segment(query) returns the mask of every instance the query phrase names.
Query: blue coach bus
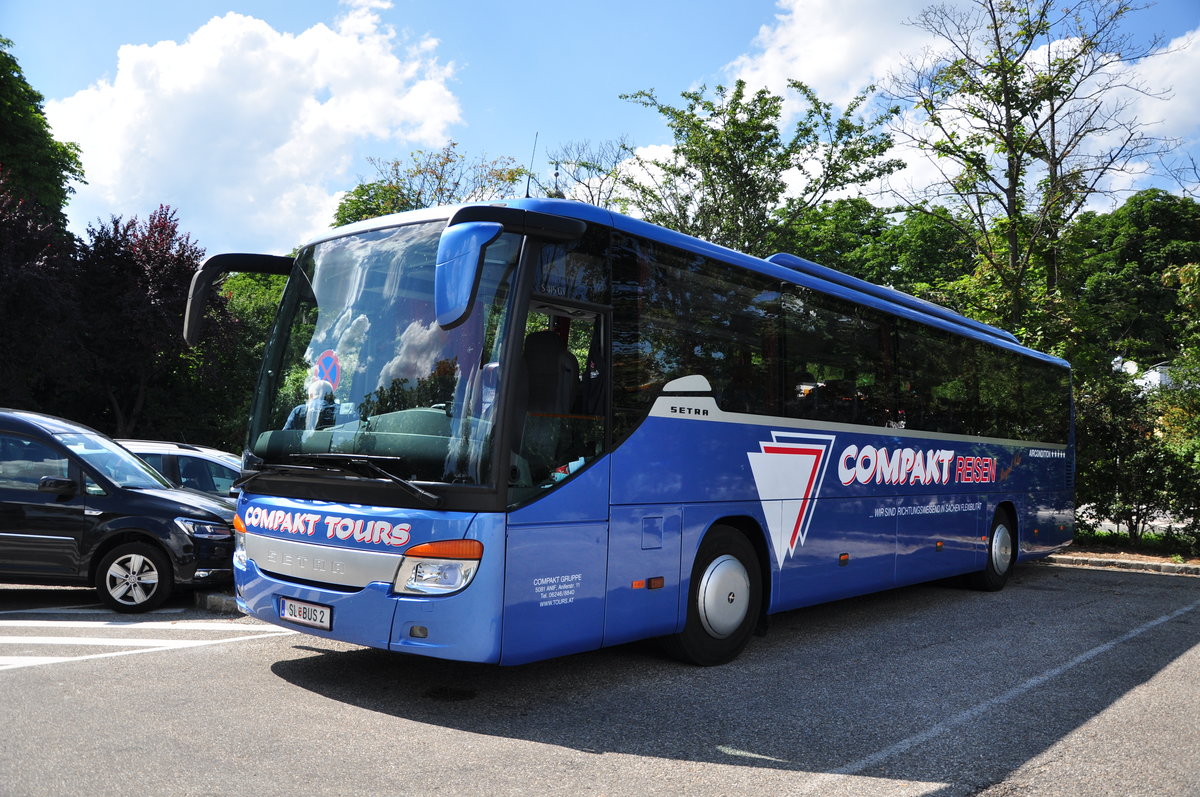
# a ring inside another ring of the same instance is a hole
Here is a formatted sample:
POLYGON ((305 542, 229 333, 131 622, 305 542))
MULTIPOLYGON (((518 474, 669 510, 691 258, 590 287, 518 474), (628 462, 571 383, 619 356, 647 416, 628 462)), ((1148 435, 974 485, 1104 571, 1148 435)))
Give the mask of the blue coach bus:
POLYGON ((235 585, 239 607, 254 617, 315 635, 400 652, 467 661, 517 664, 656 636, 683 660, 711 666, 734 659, 773 612, 960 574, 982 589, 1001 589, 1016 563, 1057 551, 1072 540, 1074 457, 1069 365, 1023 346, 1010 334, 899 292, 873 285, 788 254, 758 259, 582 203, 526 199, 415 211, 336 228, 290 257, 218 254, 195 273, 184 334, 194 342, 211 283, 229 270, 289 275, 267 348, 250 419, 236 526, 235 585))

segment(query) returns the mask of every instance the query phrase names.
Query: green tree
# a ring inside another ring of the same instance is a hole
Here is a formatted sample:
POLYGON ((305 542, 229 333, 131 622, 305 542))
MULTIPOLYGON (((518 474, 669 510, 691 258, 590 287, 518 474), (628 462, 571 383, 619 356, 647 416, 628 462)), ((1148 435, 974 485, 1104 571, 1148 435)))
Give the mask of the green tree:
POLYGON ((287 277, 282 275, 243 273, 227 275, 221 283, 220 292, 227 304, 229 312, 243 324, 248 338, 255 341, 260 354, 274 322, 287 277))
POLYGON ((1083 213, 1063 237, 1063 249, 1073 263, 1064 272, 1063 282, 1074 302, 1073 318, 1076 331, 1067 352, 1081 364, 1088 362, 1103 370, 1117 356, 1148 366, 1178 358, 1194 316, 1187 304, 1180 301, 1182 267, 1200 262, 1200 202, 1153 189, 1137 193, 1110 214, 1083 213))
POLYGON ((903 289, 897 282, 895 269, 898 253, 888 239, 893 226, 888 210, 860 197, 828 201, 818 204, 790 225, 786 231, 780 233, 780 243, 790 252, 823 265, 866 280, 903 289))
POLYGON ((968 314, 972 311, 952 287, 960 277, 971 272, 974 264, 974 240, 964 235, 962 227, 945 207, 929 207, 906 212, 897 224, 887 230, 886 239, 896 258, 888 284, 968 314))
POLYGON ((804 83, 792 80, 788 88, 797 94, 805 109, 786 139, 780 128, 784 99, 764 89, 748 94, 744 81, 737 81, 731 90, 718 84, 710 98, 705 88, 681 93, 685 103, 681 108, 661 102, 652 90, 641 91, 622 97, 659 112, 672 132, 674 141, 669 158, 636 158, 637 169, 623 180, 629 205, 648 221, 758 256, 774 252, 782 230, 787 230, 797 219, 835 191, 864 184, 901 168, 902 162, 885 158, 893 140, 879 128, 898 111, 893 107, 867 119, 859 115, 870 88, 861 93, 839 114, 804 83))
MULTIPOLYGON (((187 427, 203 423, 199 416, 187 421, 183 414, 194 414, 203 402, 187 372, 206 362, 198 353, 187 358, 180 330, 191 276, 203 259, 203 250, 186 234, 180 233, 175 211, 161 206, 144 222, 113 217, 107 223, 88 226, 86 241, 80 252, 76 277, 87 322, 77 328, 78 343, 85 356, 78 383, 76 412, 71 416, 121 437, 152 434, 194 441, 196 432, 183 433, 187 427)), ((213 392, 225 389, 217 383, 213 392)))
POLYGON ((365 219, 422 208, 473 201, 484 201, 512 196, 527 172, 511 158, 502 157, 491 160, 482 157, 472 160, 458 151, 456 142, 451 141, 438 151, 419 150, 412 153, 407 161, 375 158, 368 159, 378 174, 375 180, 361 183, 344 196, 335 212, 334 227, 365 219))
POLYGON ((74 330, 80 316, 73 277, 75 240, 52 221, 41 205, 24 200, 10 190, 6 175, 0 172, 0 337, 5 343, 0 349, 0 406, 30 409, 44 409, 52 407, 57 396, 70 384, 73 368, 78 366, 74 330))
POLYGON ((929 6, 914 22, 943 45, 908 63, 892 80, 892 95, 915 111, 895 128, 898 136, 926 153, 942 175, 927 191, 904 197, 918 205, 930 201, 950 205, 954 219, 965 220, 963 234, 974 241, 984 283, 993 283, 997 291, 987 290, 1000 321, 1009 328, 1020 332, 1032 307, 1044 312, 1061 309, 1051 298, 1058 291, 1060 234, 1086 203, 1114 174, 1134 172, 1145 159, 1163 155, 1172 144, 1148 135, 1146 124, 1130 112, 1130 92, 1151 93, 1122 64, 1149 54, 1157 42, 1139 45, 1120 28, 1137 6, 1122 0, 971 0, 965 4, 929 6))
POLYGON ((222 413, 204 431, 211 429, 213 436, 211 444, 232 451, 240 450, 246 433, 245 422, 250 414, 250 407, 267 339, 274 323, 287 277, 280 275, 236 273, 225 276, 211 298, 205 337, 197 348, 185 352, 185 357, 195 357, 197 361, 187 374, 188 380, 195 385, 194 391, 205 396, 217 385, 223 394, 207 399, 215 406, 222 408, 222 413))
POLYGON ((1076 431, 1078 448, 1076 498, 1082 509, 1080 518, 1085 524, 1094 526, 1106 519, 1114 521, 1136 541, 1148 530, 1151 521, 1171 507, 1171 491, 1179 482, 1177 475, 1183 465, 1182 459, 1156 432, 1157 408, 1151 394, 1140 388, 1126 373, 1092 374, 1076 392, 1076 431))
POLYGON ((624 137, 593 144, 588 141, 569 142, 549 152, 548 156, 553 169, 553 181, 546 184, 537 183, 544 196, 576 199, 598 207, 615 209, 622 213, 627 210, 627 203, 620 194, 620 188, 628 175, 629 165, 635 154, 634 147, 624 137))
MULTIPOLYGON (((1158 393, 1159 411, 1159 430, 1165 442, 1180 459, 1181 465, 1173 474, 1174 485, 1169 491, 1171 515, 1182 523, 1193 552, 1200 553, 1200 257, 1194 256, 1187 262, 1169 269, 1165 279, 1177 290, 1176 298, 1179 309, 1181 344, 1179 354, 1172 360, 1168 372, 1171 381, 1158 393)), ((1200 223, 1192 229, 1194 243, 1200 236, 1200 223)))
POLYGON ((73 182, 84 182, 78 144, 55 141, 43 111, 44 97, 27 83, 17 61, 9 51, 13 45, 10 40, 0 37, 0 171, 6 175, 9 191, 17 196, 37 203, 59 227, 65 227, 64 209, 69 197, 74 191, 73 182))
POLYGON ((360 184, 344 194, 335 211, 333 226, 340 226, 358 221, 416 209, 398 185, 382 181, 375 181, 360 184))
POLYGON ((1200 514, 1200 425, 1195 421, 1200 405, 1200 295, 1196 287, 1200 270, 1200 202, 1151 189, 1136 194, 1111 213, 1082 212, 1061 239, 1062 289, 1069 297, 1069 327, 1062 332, 1062 353, 1074 364, 1078 426, 1078 499, 1095 517, 1116 520, 1135 537, 1143 532, 1147 518, 1167 514, 1186 526, 1196 542, 1200 514), (1114 358, 1142 366, 1134 375, 1165 362, 1171 382, 1158 390, 1135 384, 1126 373, 1114 373, 1114 358))

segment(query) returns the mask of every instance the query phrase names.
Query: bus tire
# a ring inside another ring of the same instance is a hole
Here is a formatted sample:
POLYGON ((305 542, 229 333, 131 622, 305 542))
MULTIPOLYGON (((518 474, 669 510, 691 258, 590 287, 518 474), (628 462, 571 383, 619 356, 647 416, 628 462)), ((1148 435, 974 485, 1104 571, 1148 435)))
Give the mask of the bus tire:
POLYGON ((984 569, 971 575, 967 581, 970 587, 983 591, 998 591, 1004 587, 1015 565, 1017 551, 1015 525, 1006 511, 998 510, 993 520, 987 543, 986 562, 984 569))
POLYGON ((121 545, 109 552, 100 562, 95 575, 95 586, 102 601, 113 610, 124 613, 144 612, 157 608, 168 598, 173 588, 173 575, 169 561, 161 550, 147 543, 135 542, 121 545))
POLYGON ((752 544, 743 534, 730 527, 715 526, 705 536, 699 548, 693 567, 684 630, 667 639, 668 652, 681 660, 701 666, 713 666, 730 662, 744 649, 758 622, 762 598, 762 577, 758 558, 752 544))

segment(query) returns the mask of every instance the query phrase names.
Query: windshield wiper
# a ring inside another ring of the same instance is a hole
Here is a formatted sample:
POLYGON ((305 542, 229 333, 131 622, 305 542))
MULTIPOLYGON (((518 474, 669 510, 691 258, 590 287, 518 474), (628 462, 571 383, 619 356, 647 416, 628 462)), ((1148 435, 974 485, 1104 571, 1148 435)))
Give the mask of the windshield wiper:
POLYGON ((241 477, 232 483, 230 490, 245 486, 256 479, 263 476, 286 475, 301 473, 310 473, 318 469, 301 466, 273 465, 259 465, 250 470, 244 470, 241 477))
POLYGON ((321 465, 328 463, 338 466, 340 470, 359 476, 365 475, 354 468, 360 468, 390 481, 401 488, 410 496, 426 506, 433 508, 441 505, 442 501, 441 497, 420 487, 414 483, 392 473, 381 467, 372 460, 395 461, 394 458, 331 453, 297 453, 288 455, 289 459, 300 461, 313 461, 321 465))

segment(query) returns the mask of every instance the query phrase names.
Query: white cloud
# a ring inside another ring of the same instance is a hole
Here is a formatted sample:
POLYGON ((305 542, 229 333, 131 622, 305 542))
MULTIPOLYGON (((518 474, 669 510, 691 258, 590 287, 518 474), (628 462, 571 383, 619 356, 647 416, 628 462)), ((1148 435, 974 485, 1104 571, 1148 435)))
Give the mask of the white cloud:
MULTIPOLYGON (((863 0, 849 5, 843 0, 778 0, 779 12, 773 24, 761 26, 752 50, 725 67, 732 79, 744 79, 750 88, 764 87, 784 97, 785 128, 791 114, 800 112, 797 95, 788 91, 787 80, 798 80, 810 86, 822 101, 832 102, 839 111, 871 84, 882 90, 890 74, 898 70, 906 56, 920 53, 930 42, 928 33, 906 23, 917 16, 927 4, 927 0, 863 0)), ((892 178, 893 184, 922 183, 933 176, 916 155, 897 147, 891 154, 909 161, 909 168, 892 178)))
POLYGON ((880 84, 890 71, 896 67, 902 54, 919 51, 926 41, 926 33, 904 23, 915 16, 927 5, 926 0, 863 0, 849 4, 842 0, 778 0, 779 11, 773 24, 761 27, 751 52, 740 57, 725 68, 732 77, 744 79, 751 88, 766 87, 777 94, 784 94, 788 79, 800 80, 813 88, 821 99, 843 106, 869 84, 880 84))
MULTIPOLYGON (((1153 135, 1179 140, 1180 148, 1175 154, 1175 158, 1190 156, 1200 162, 1200 115, 1195 110, 1200 107, 1200 82, 1194 78, 1200 74, 1200 25, 1189 33, 1168 43, 1158 54, 1138 62, 1134 69, 1147 86, 1167 90, 1170 98, 1164 100, 1143 96, 1133 97, 1133 111, 1137 118, 1150 126, 1149 132, 1153 135)), ((1194 172, 1189 188, 1195 194, 1200 191, 1194 172)), ((1174 186, 1162 184, 1168 190, 1173 190, 1174 186)))
MULTIPOLYGON (((885 85, 889 74, 899 71, 906 57, 917 57, 930 46, 940 50, 943 44, 933 41, 928 33, 908 24, 929 4, 929 0, 863 0, 849 5, 843 0, 777 0, 778 10, 773 23, 761 27, 751 50, 725 67, 730 79, 744 79, 752 90, 762 86, 785 97, 788 78, 809 84, 821 99, 841 108, 868 84, 885 85)), ((1200 28, 1167 44, 1163 52, 1130 67, 1151 92, 1170 87, 1173 96, 1167 103, 1144 95, 1130 95, 1132 117, 1150 125, 1148 135, 1180 139, 1182 146, 1176 157, 1191 155, 1200 161, 1200 116, 1194 112, 1200 105, 1200 82, 1190 77, 1200 73, 1200 28)), ((909 195, 943 179, 942 164, 899 142, 890 154, 905 160, 909 167, 889 179, 890 185, 909 195)), ((1132 164, 1129 175, 1115 175, 1105 188, 1121 190, 1145 188, 1153 181, 1149 174, 1137 175, 1139 164, 1132 164)), ((1161 164, 1140 163, 1146 173, 1162 174, 1161 164)), ((1170 191, 1178 187, 1159 178, 1157 183, 1170 191)), ((797 106, 785 103, 785 113, 798 111, 797 106)))
POLYGON ((286 252, 331 221, 338 194, 357 181, 353 172, 359 146, 395 148, 398 142, 439 147, 461 117, 459 103, 448 86, 455 67, 438 62, 436 39, 409 40, 381 22, 373 9, 388 7, 379 0, 356 0, 331 28, 321 23, 298 34, 275 31, 267 22, 232 12, 209 21, 183 41, 120 47, 116 75, 65 99, 45 104, 57 139, 79 142, 88 185, 80 187, 67 212, 77 233, 90 222, 113 215, 145 217, 161 203, 177 208, 182 228, 211 252, 239 250, 286 252))

